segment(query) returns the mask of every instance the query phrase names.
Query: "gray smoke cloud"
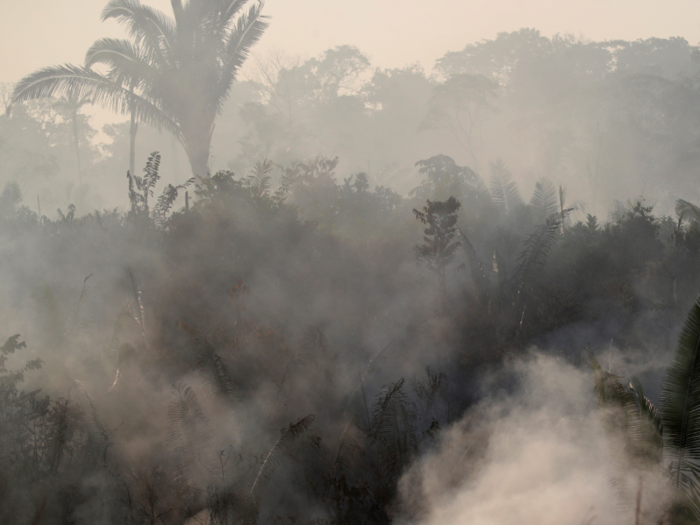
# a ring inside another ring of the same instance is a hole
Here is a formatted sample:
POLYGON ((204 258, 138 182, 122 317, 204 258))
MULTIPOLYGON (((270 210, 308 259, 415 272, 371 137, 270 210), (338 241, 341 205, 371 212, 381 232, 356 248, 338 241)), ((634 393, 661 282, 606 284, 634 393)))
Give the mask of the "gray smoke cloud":
POLYGON ((424 525, 452 525, 467 523, 486 525, 527 524, 550 525, 593 523, 601 524, 614 523, 616 519, 616 496, 608 481, 609 453, 594 401, 592 375, 585 369, 578 369, 560 360, 535 353, 527 362, 513 362, 507 371, 484 380, 484 390, 489 394, 460 421, 447 430, 438 449, 424 457, 405 475, 400 484, 402 511, 408 515, 403 523, 420 523, 424 525), (518 382, 519 396, 506 395, 505 389, 491 390, 497 383, 503 386, 503 379, 512 386, 518 382))

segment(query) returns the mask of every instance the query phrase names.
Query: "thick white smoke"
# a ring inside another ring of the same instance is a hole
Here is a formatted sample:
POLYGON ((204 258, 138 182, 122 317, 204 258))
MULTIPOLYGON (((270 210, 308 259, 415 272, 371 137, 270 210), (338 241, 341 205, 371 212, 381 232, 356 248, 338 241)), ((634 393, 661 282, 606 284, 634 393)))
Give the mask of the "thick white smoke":
POLYGON ((402 510, 409 515, 408 520, 428 525, 478 524, 483 525, 578 525, 583 523, 614 524, 616 517, 616 496, 608 481, 609 454, 607 444, 596 412, 591 374, 553 358, 536 355, 528 361, 515 363, 510 372, 514 382, 521 383, 522 395, 506 396, 503 391, 494 392, 462 420, 447 431, 438 450, 418 463, 401 481, 402 510))

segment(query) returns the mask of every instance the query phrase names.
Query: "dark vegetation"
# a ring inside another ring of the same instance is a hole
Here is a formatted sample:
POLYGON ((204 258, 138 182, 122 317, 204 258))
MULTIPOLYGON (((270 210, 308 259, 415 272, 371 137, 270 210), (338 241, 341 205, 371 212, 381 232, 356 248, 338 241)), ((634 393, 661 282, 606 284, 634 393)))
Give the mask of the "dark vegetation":
POLYGON ((481 177, 441 155, 418 163, 428 177, 409 200, 382 187, 371 191, 363 173, 335 182, 335 161, 322 158, 284 168, 281 186, 270 187, 271 163, 259 163, 246 178, 224 171, 177 188, 159 185, 159 154, 152 154, 141 177, 128 177, 129 212, 104 211, 78 216, 74 206, 53 221, 22 206, 11 183, 2 193, 3 276, 17 276, 6 280, 5 312, 34 312, 18 321, 24 334, 11 336, 2 348, 2 481, 0 488, 3 523, 181 523, 206 513, 214 523, 387 523, 403 515, 396 484, 409 463, 438 444, 442 432, 480 398, 480 378, 510 359, 527 359, 532 346, 581 366, 581 348, 607 350, 611 338, 620 350, 639 351, 668 346, 698 289, 700 230, 692 214, 682 220, 658 216, 641 199, 619 206, 608 222, 565 208, 563 190, 543 178, 527 205, 514 184, 503 184, 502 166, 494 165, 489 191, 481 177), (460 183, 459 199, 430 200, 418 211, 424 197, 456 179, 460 183), (194 192, 189 209, 173 209, 174 198, 180 191, 194 192), (315 220, 299 219, 302 208, 315 220))

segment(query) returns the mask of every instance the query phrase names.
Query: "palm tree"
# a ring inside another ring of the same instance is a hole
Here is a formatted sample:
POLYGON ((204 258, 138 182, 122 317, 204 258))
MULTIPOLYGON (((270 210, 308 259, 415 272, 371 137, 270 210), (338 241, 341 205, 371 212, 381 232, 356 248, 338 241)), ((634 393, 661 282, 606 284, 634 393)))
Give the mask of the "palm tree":
POLYGON ((251 48, 261 37, 268 24, 261 12, 264 3, 260 1, 238 16, 247 0, 171 0, 174 18, 135 0, 110 0, 102 14, 102 20, 114 19, 126 26, 131 40, 106 38, 96 41, 87 53, 85 66, 64 65, 44 68, 22 79, 15 88, 11 103, 49 96, 86 97, 113 110, 131 117, 132 156, 137 122, 147 123, 172 132, 182 144, 188 156, 193 174, 202 176, 207 174, 211 140, 215 122, 239 69, 247 57, 251 48), (99 64, 109 68, 104 75, 92 68, 99 64))
POLYGON ((668 510, 668 523, 700 523, 700 297, 689 312, 682 329, 673 358, 666 371, 658 410, 644 394, 640 382, 634 377, 628 389, 623 386, 619 377, 603 370, 595 358, 590 357, 595 379, 595 387, 599 404, 603 410, 602 417, 603 427, 609 439, 615 470, 612 477, 618 491, 635 494, 639 503, 642 496, 642 479, 650 474, 664 475, 672 496, 668 510), (625 487, 624 479, 631 476, 639 478, 639 487, 632 491, 625 487))

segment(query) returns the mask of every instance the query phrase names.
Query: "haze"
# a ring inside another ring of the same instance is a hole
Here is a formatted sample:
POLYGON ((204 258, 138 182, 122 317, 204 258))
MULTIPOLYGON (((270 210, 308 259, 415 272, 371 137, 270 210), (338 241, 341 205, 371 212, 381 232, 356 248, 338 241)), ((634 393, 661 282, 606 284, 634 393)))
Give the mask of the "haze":
MULTIPOLYGON (((654 37, 683 37, 692 44, 700 43, 700 4, 686 0, 604 0, 582 1, 538 0, 511 1, 501 0, 435 0, 429 3, 390 0, 342 2, 337 0, 267 0, 264 12, 273 18, 265 38, 254 51, 261 53, 268 49, 283 49, 286 53, 312 56, 338 45, 353 44, 369 56, 378 67, 400 67, 417 61, 427 70, 431 70, 435 60, 447 52, 462 49, 466 44, 525 27, 539 29, 544 35, 569 34, 594 40, 620 39, 633 40, 654 37)), ((96 39, 106 36, 120 37, 123 33, 114 22, 101 23, 99 19, 103 7, 102 2, 91 0, 76 0, 61 3, 48 0, 11 1, 5 5, 5 14, 0 21, 0 45, 2 60, 0 82, 13 82, 33 71, 50 64, 81 63, 88 48, 96 39)), ((154 0, 148 3, 166 12, 170 10, 170 1, 154 0)))
POLYGON ((0 339, 0 525, 700 525, 700 15, 698 2, 412 1, 248 0, 85 0, 14 2, 0 22, 0 339))

